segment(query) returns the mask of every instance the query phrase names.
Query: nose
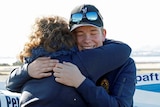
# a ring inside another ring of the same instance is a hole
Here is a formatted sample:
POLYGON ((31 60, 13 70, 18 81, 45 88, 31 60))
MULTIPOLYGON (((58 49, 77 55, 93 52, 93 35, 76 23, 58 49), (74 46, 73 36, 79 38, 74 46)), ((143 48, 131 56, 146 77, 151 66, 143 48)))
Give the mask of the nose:
POLYGON ((91 39, 90 35, 85 35, 84 42, 88 43, 92 40, 91 39))

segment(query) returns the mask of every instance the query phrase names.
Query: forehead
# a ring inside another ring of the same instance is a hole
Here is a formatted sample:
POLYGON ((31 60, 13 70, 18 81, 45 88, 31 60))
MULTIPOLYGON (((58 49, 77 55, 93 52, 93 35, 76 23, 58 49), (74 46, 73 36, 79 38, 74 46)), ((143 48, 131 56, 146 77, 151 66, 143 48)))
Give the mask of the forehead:
POLYGON ((93 31, 99 31, 101 29, 99 27, 89 26, 82 26, 77 28, 76 27, 75 32, 80 32, 93 31))

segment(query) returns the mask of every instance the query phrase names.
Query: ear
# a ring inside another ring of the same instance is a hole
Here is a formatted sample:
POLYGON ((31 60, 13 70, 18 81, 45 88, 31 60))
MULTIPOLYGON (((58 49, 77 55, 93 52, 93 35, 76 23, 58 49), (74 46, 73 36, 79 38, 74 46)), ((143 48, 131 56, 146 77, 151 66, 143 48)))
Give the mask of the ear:
POLYGON ((106 29, 102 29, 103 41, 105 41, 107 33, 107 30, 106 29))

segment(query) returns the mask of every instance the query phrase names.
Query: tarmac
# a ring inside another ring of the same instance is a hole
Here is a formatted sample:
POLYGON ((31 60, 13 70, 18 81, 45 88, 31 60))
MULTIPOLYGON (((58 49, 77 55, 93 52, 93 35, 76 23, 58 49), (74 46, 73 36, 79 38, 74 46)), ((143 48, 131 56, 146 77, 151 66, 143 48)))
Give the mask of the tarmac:
POLYGON ((0 66, 0 90, 5 90, 5 82, 8 77, 11 70, 12 69, 14 68, 12 67, 7 67, 3 66, 5 67, 0 66))
POLYGON ((0 90, 5 90, 5 82, 8 76, 8 74, 4 74, 0 73, 0 90))
POLYGON ((5 82, 9 74, 9 72, 5 73, 7 72, 3 73, 5 72, 0 72, 0 82, 5 82))
POLYGON ((0 66, 0 82, 5 82, 5 80, 6 80, 8 76, 11 71, 12 70, 17 67, 19 66, 0 66))

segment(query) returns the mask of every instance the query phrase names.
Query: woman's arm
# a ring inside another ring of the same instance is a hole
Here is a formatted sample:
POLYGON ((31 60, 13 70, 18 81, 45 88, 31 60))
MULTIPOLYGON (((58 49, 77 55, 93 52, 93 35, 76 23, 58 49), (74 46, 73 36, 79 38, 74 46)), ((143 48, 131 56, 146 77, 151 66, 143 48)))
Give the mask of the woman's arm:
POLYGON ((21 89, 26 82, 33 78, 37 78, 38 79, 50 76, 53 74, 50 72, 48 72, 52 70, 54 65, 58 62, 58 60, 52 59, 51 59, 48 57, 41 57, 39 58, 38 58, 31 63, 29 65, 28 63, 23 65, 20 67, 13 69, 10 74, 8 78, 7 77, 6 85, 6 89, 11 91, 14 92, 21 92, 21 89))
POLYGON ((6 81, 6 89, 13 92, 19 92, 20 94, 21 90, 21 89, 25 82, 31 79, 32 78, 28 75, 27 68, 28 64, 24 64, 23 66, 16 68, 13 69, 10 74, 6 81))

